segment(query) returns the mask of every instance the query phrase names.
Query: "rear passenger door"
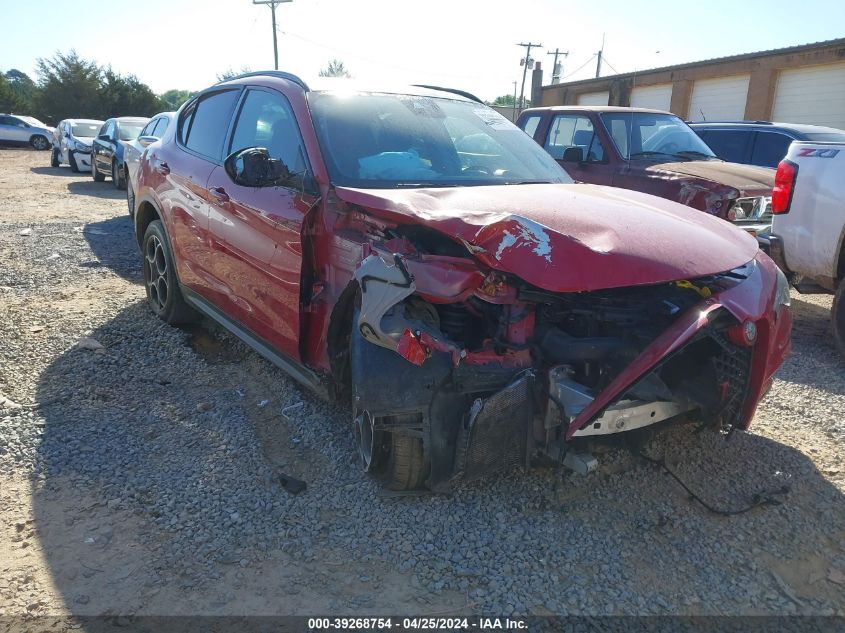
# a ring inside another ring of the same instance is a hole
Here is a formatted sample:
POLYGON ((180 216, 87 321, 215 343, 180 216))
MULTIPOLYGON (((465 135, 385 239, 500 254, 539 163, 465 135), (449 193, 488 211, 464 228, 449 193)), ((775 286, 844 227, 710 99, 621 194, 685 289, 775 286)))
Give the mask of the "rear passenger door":
MULTIPOLYGON (((316 196, 304 190, 301 177, 287 186, 247 187, 234 183, 223 166, 217 166, 209 178, 210 231, 216 243, 215 277, 228 294, 227 309, 243 325, 292 359, 299 360, 300 296, 302 257, 302 226, 306 214, 316 201, 316 196)), ((266 148, 271 158, 281 160, 291 173, 303 175, 311 173, 298 125, 291 107, 284 95, 274 90, 256 87, 248 89, 240 101, 232 132, 224 154, 255 147, 266 148)))
POLYGON ((764 167, 777 168, 778 164, 786 155, 793 138, 778 132, 772 132, 760 131, 756 133, 750 162, 751 164, 764 167))
POLYGON ((705 130, 698 134, 717 156, 724 161, 745 164, 751 163, 751 149, 755 132, 751 130, 705 130))
POLYGON ((160 187, 163 194, 159 196, 162 204, 167 206, 168 228, 172 247, 176 253, 177 269, 181 283, 200 294, 212 304, 222 307, 228 303, 227 294, 215 278, 214 263, 218 255, 208 229, 210 210, 207 187, 209 176, 216 166, 222 163, 222 150, 233 111, 241 92, 239 88, 206 92, 182 109, 178 120, 175 143, 151 145, 146 161, 154 175, 154 187, 160 187))

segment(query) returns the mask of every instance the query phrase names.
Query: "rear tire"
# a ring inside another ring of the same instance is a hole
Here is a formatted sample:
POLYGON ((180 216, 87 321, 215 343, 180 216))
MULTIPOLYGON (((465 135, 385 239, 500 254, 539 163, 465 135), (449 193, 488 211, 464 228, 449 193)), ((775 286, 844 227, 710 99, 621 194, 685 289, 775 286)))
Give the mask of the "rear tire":
POLYGON ((189 323, 198 319, 198 313, 186 303, 180 289, 176 274, 174 261, 162 223, 157 219, 147 226, 142 244, 142 268, 148 303, 153 313, 168 324, 175 325, 189 323))
POLYGON ((33 148, 40 151, 48 149, 52 145, 49 141, 45 136, 41 135, 35 135, 30 139, 30 143, 33 148))
POLYGON ((100 173, 96 165, 95 159, 92 154, 91 172, 93 180, 97 182, 102 182, 105 180, 105 176, 100 173))
POLYGON ((72 151, 69 151, 69 164, 72 172, 79 173, 80 171, 79 167, 74 154, 72 151))
POLYGON ((845 276, 839 283, 834 298, 831 311, 832 319, 833 333, 837 348, 841 355, 845 358, 845 276))
POLYGON ((58 150, 54 148, 51 152, 50 166, 55 168, 60 167, 60 163, 58 154, 58 150))
POLYGON ((127 197, 127 203, 128 211, 130 218, 134 218, 134 211, 135 197, 134 190, 132 186, 131 181, 127 181, 126 193, 127 197))

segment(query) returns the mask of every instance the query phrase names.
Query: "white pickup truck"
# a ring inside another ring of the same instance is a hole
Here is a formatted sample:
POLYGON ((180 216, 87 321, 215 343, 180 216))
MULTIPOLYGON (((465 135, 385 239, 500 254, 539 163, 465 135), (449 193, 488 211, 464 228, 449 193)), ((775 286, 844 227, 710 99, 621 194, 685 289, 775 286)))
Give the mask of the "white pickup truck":
POLYGON ((845 143, 800 142, 795 140, 777 170, 772 200, 773 224, 771 231, 769 251, 772 257, 799 292, 825 292, 835 294, 832 309, 833 334, 840 352, 845 356, 845 143))

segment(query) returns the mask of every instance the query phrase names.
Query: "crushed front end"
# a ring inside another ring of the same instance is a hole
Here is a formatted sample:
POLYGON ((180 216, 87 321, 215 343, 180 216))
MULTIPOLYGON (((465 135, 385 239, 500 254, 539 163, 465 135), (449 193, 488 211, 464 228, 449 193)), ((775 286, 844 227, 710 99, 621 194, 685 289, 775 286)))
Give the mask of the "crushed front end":
POLYGON ((661 283, 576 292, 551 292, 532 285, 515 275, 486 268, 464 253, 431 248, 427 232, 399 234, 374 246, 355 274, 360 291, 353 325, 350 361, 364 379, 355 386, 354 399, 380 432, 411 434, 422 438, 428 466, 427 486, 443 490, 458 481, 530 463, 534 456, 545 455, 584 472, 591 464, 578 459, 576 447, 585 438, 595 439, 671 420, 693 419, 718 428, 748 428, 757 405, 789 349, 790 316, 788 288, 771 261, 762 253, 738 268, 707 276, 661 283))

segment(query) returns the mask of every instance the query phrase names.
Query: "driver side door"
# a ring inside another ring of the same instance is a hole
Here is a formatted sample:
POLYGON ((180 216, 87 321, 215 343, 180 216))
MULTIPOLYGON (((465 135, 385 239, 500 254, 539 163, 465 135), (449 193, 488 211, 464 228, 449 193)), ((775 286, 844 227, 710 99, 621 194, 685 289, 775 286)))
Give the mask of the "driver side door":
MULTIPOLYGON (((236 184, 222 166, 217 166, 210 175, 207 187, 210 209, 209 230, 215 243, 214 277, 226 287, 230 303, 228 308, 239 322, 293 360, 299 360, 301 270, 303 257, 302 228, 305 216, 316 201, 316 196, 292 184, 288 186, 249 187, 236 184)), ((266 88, 249 88, 244 93, 236 110, 236 118, 224 155, 254 147, 266 148, 271 158, 281 160, 290 172, 301 174, 310 172, 301 135, 291 105, 281 93, 266 88)))
POLYGON ((575 180, 589 184, 610 185, 613 179, 613 170, 601 139, 590 117, 585 113, 561 113, 555 115, 549 125, 544 144, 544 148, 567 172, 575 180), (564 153, 573 148, 580 150, 582 161, 564 160, 564 153))

